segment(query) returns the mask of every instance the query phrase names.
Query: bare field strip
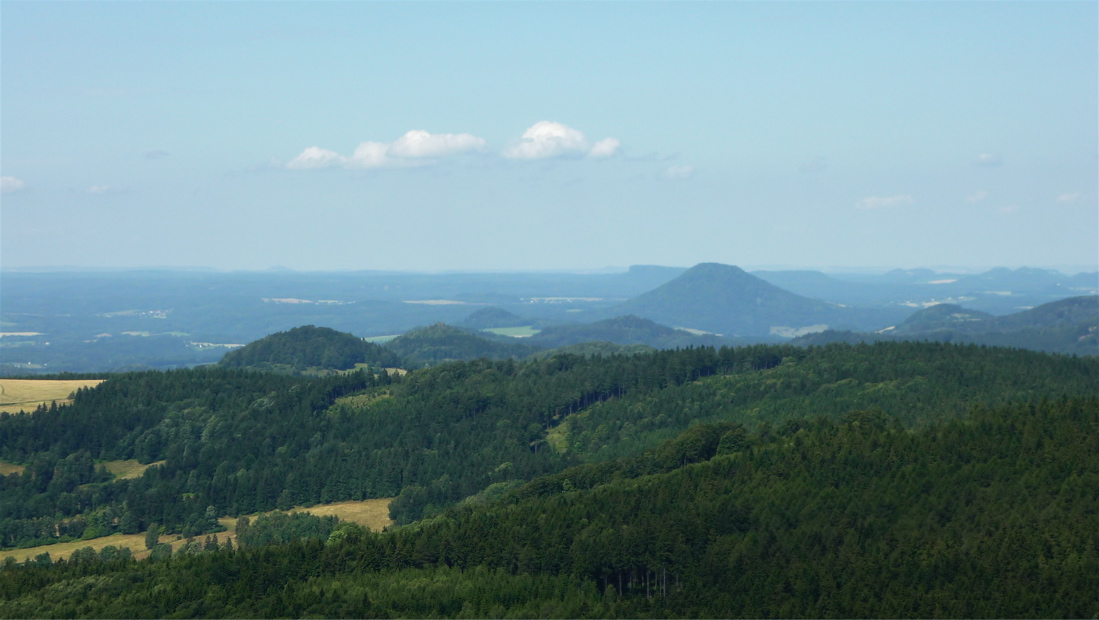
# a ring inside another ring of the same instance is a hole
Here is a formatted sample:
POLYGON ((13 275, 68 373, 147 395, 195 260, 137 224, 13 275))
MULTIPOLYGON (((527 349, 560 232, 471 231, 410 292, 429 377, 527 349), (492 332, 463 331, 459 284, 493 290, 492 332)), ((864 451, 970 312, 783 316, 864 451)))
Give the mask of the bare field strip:
POLYGON ((49 405, 52 401, 60 404, 71 402, 70 395, 79 388, 97 386, 103 379, 79 380, 47 380, 25 379, 1 379, 0 384, 0 412, 17 413, 21 411, 32 412, 41 404, 49 405))
MULTIPOLYGON (((90 546, 98 552, 105 547, 112 545, 118 548, 129 548, 133 556, 137 559, 142 559, 148 556, 150 552, 145 546, 145 532, 130 535, 120 534, 86 540, 81 540, 23 549, 6 550, 0 551, 0 562, 11 556, 20 562, 31 560, 43 553, 49 553, 51 560, 66 559, 75 551, 90 546)), ((187 542, 173 534, 160 536, 159 542, 171 544, 174 552, 187 542)), ((235 532, 219 532, 218 536, 220 542, 224 542, 227 537, 235 539, 235 532)), ((203 535, 195 538, 201 542, 206 537, 203 535)))
POLYGON ((6 476, 15 473, 21 474, 25 470, 24 466, 14 464, 0 461, 0 476, 6 476))
MULTIPOLYGON (((0 564, 9 556, 21 562, 34 558, 43 553, 49 553, 52 560, 67 559, 74 551, 89 546, 98 551, 111 544, 119 548, 129 548, 135 559, 147 558, 150 552, 145 547, 145 532, 131 535, 117 534, 99 538, 61 543, 30 548, 0 551, 0 564)), ((296 507, 289 512, 306 512, 319 516, 337 515, 341 521, 349 521, 369 528, 374 531, 380 531, 392 522, 389 518, 388 509, 393 497, 352 502, 345 502, 309 507, 296 507)), ((222 517, 218 522, 228 530, 217 534, 220 543, 230 539, 236 544, 235 528, 238 517, 222 517)), ((160 536, 159 542, 171 544, 175 552, 187 542, 173 534, 160 536)), ((194 537, 200 543, 208 536, 204 534, 194 537)), ((259 514, 247 515, 251 519, 255 519, 259 514)))
POLYGON ((320 516, 336 515, 341 521, 349 521, 369 528, 374 531, 380 531, 394 522, 389 518, 389 506, 394 498, 383 498, 352 502, 345 502, 314 506, 307 508, 295 508, 294 511, 301 511, 320 516))
POLYGON ((142 464, 132 458, 128 460, 112 461, 101 464, 118 480, 140 478, 149 467, 158 466, 163 464, 167 461, 160 461, 148 464, 142 464))

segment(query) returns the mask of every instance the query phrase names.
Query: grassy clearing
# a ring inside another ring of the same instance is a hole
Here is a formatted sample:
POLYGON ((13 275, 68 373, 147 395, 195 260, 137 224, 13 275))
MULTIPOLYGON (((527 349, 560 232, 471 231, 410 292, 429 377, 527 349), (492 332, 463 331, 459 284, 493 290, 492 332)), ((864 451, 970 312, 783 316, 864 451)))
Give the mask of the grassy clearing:
POLYGON ((14 464, 0 461, 0 476, 6 476, 15 473, 22 474, 25 469, 24 466, 14 464))
MULTIPOLYGON (((0 563, 10 556, 21 562, 49 552, 51 559, 68 558, 74 551, 89 546, 98 551, 111 544, 119 548, 129 548, 136 559, 145 559, 151 552, 145 548, 145 532, 131 535, 117 534, 100 538, 47 545, 26 549, 0 551, 0 563)), ((295 508, 291 511, 306 512, 319 516, 337 515, 341 521, 349 521, 379 531, 393 522, 389 519, 388 508, 394 498, 382 498, 360 501, 295 508)), ((219 543, 231 539, 236 546, 236 528, 237 517, 223 517, 218 521, 227 531, 217 533, 219 543)), ((160 536, 159 542, 171 544, 175 552, 187 542, 174 534, 160 536)), ((201 542, 207 535, 201 535, 194 538, 201 542)), ((246 515, 252 520, 260 514, 246 515)))
POLYGON ((112 461, 101 464, 118 480, 140 478, 149 467, 162 465, 166 461, 160 461, 148 464, 142 464, 132 458, 128 460, 112 461))
POLYGON ((380 531, 394 522, 389 517, 389 506, 394 498, 382 498, 353 502, 345 502, 314 506, 307 508, 297 508, 293 510, 307 512, 319 516, 335 515, 342 521, 349 521, 369 528, 374 531, 380 531))
POLYGON ((531 326, 522 326, 520 327, 512 327, 490 328, 482 330, 483 331, 503 336, 518 338, 524 338, 532 336, 542 331, 531 326))
POLYGON ((392 398, 391 394, 387 391, 375 394, 357 394, 338 398, 335 402, 336 405, 343 405, 357 409, 367 407, 372 404, 381 400, 392 398))
POLYGON ((50 380, 0 379, 0 411, 14 413, 21 411, 32 411, 40 404, 48 405, 52 402, 64 403, 71 402, 70 396, 77 388, 95 386, 103 381, 102 379, 84 380, 50 380))
POLYGON ((547 430, 546 435, 546 441, 555 452, 562 454, 567 453, 568 420, 566 420, 561 423, 547 430))

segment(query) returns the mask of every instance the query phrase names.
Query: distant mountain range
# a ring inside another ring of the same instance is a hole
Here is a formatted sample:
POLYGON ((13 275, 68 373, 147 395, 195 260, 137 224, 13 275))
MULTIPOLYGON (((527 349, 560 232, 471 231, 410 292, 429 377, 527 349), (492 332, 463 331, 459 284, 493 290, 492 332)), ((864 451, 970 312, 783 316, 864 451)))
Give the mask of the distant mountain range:
POLYGON ((751 274, 797 294, 840 304, 869 307, 911 307, 916 308, 945 303, 964 304, 969 308, 997 314, 1005 314, 1068 297, 1099 294, 1099 272, 1088 272, 1068 275, 1052 270, 1022 267, 1017 269, 997 268, 978 274, 964 274, 937 272, 927 269, 893 270, 883 274, 845 274, 829 275, 816 271, 756 271, 751 274))
POLYGON ((791 343, 805 345, 817 345, 839 342, 853 343, 886 340, 925 340, 977 344, 1029 349, 1049 352, 1082 355, 1099 355, 1099 296, 1082 296, 1055 301, 1025 311, 1003 316, 996 316, 950 304, 942 304, 919 311, 895 327, 873 333, 831 330, 795 338, 791 343))

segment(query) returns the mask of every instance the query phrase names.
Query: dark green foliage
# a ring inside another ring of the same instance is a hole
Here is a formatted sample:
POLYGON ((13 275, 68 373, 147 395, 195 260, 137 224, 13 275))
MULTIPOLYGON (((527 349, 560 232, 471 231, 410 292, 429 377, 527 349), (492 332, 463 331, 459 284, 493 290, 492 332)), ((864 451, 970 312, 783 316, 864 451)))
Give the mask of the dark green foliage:
POLYGON ((763 421, 776 425, 791 420, 814 416, 838 417, 853 409, 880 409, 906 426, 918 426, 934 420, 965 415, 973 404, 997 405, 1034 399, 1093 394, 1099 381, 1099 360, 1048 355, 1026 351, 929 343, 880 343, 872 345, 812 347, 806 350, 789 347, 753 347, 734 351, 773 352, 780 357, 773 366, 757 373, 722 368, 713 377, 648 392, 638 392, 594 405, 565 421, 568 452, 587 460, 604 460, 637 453, 662 442, 699 421, 728 421, 754 427, 763 421))
POLYGON ((586 357, 591 357, 595 356, 606 357, 617 355, 635 355, 652 352, 655 348, 644 345, 620 345, 609 342, 589 341, 538 352, 527 357, 526 360, 545 360, 558 355, 572 355, 586 357))
POLYGON ((309 538, 327 540, 329 536, 339 521, 338 517, 333 516, 321 517, 302 512, 285 513, 277 512, 257 517, 253 522, 244 517, 241 521, 245 525, 237 531, 238 544, 243 547, 255 547, 272 544, 283 544, 293 541, 309 538))
POLYGON ((480 358, 498 359, 521 358, 536 352, 540 348, 511 340, 493 339, 473 334, 442 323, 432 325, 410 331, 383 345, 415 366, 431 365, 449 361, 472 360, 480 358))
POLYGON ((837 421, 816 418, 744 435, 744 448, 707 458, 715 439, 738 429, 701 429, 649 454, 656 459, 693 453, 701 460, 657 474, 613 476, 586 489, 568 488, 447 510, 440 518, 379 535, 350 526, 327 540, 196 555, 155 563, 112 562, 7 568, 0 583, 0 616, 287 616, 366 617, 388 615, 475 617, 517 615, 589 617, 1087 617, 1095 614, 1099 548, 1099 399, 1092 398, 975 409, 971 418, 933 424, 912 433, 878 411, 852 411, 837 421))
POLYGON ((386 349, 350 334, 340 332, 327 328, 309 325, 270 335, 226 354, 218 364, 228 368, 245 368, 274 370, 287 369, 300 372, 312 369, 343 370, 354 368, 356 364, 366 364, 376 367, 395 367, 401 365, 398 356, 386 349))

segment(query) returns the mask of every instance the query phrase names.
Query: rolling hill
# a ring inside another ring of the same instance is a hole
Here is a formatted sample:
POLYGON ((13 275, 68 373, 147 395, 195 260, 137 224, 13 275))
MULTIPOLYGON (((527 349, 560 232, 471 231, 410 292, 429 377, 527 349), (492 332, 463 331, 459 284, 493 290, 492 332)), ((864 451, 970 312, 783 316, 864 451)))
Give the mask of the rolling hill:
POLYGON ((399 357, 390 351, 348 333, 339 332, 330 328, 307 325, 267 336, 226 354, 218 364, 227 368, 244 368, 290 372, 302 372, 312 370, 345 370, 353 368, 358 364, 366 364, 379 367, 392 367, 401 365, 399 357))
POLYGON ((386 343, 384 347, 400 356, 413 366, 431 365, 443 362, 483 358, 496 359, 521 358, 537 351, 541 348, 503 338, 493 339, 473 334, 458 328, 440 322, 432 325, 410 331, 386 343))

